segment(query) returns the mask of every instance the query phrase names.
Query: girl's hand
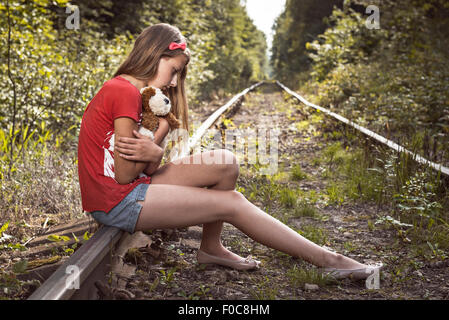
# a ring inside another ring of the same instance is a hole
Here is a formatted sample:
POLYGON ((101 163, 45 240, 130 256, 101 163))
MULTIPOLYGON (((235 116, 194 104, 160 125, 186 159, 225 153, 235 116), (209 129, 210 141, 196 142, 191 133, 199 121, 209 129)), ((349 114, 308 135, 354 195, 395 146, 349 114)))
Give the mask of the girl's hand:
POLYGON ((127 160, 137 161, 142 162, 161 162, 161 153, 163 157, 163 150, 154 142, 150 138, 145 136, 141 134, 135 130, 133 130, 133 134, 137 137, 135 138, 121 137, 115 143, 114 149, 119 152, 119 156, 127 160))

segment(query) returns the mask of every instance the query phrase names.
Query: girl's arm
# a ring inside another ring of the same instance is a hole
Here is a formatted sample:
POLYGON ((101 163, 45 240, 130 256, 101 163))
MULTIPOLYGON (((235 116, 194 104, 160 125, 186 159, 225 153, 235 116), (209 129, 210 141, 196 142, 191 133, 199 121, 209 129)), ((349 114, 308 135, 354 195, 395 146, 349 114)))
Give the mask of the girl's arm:
POLYGON ((114 120, 114 130, 115 134, 114 149, 114 162, 115 180, 121 184, 126 184, 132 182, 147 166, 149 162, 156 162, 160 163, 164 154, 164 150, 150 139, 134 139, 133 130, 137 131, 138 129, 137 123, 132 118, 122 117, 114 120))

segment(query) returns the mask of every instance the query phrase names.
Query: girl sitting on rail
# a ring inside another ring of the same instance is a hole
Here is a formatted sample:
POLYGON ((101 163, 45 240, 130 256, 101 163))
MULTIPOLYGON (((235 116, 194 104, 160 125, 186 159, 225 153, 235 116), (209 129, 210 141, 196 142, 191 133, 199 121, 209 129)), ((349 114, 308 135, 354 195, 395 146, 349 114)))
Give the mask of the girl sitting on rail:
POLYGON ((182 120, 182 127, 188 131, 188 111, 184 83, 186 77, 190 55, 185 39, 177 28, 167 24, 159 24, 146 28, 138 37, 131 52, 112 78, 105 83, 86 108, 81 125, 78 150, 78 167, 83 209, 91 214, 93 218, 104 225, 113 226, 131 232, 162 228, 175 228, 203 224, 202 240, 197 257, 199 263, 213 263, 241 270, 258 268, 259 262, 249 257, 245 259, 227 250, 222 244, 220 238, 224 222, 230 223, 257 242, 325 268, 339 278, 351 275, 358 278, 366 278, 380 266, 369 266, 328 250, 306 239, 290 228, 252 204, 239 192, 234 189, 239 175, 239 165, 233 153, 223 149, 200 153, 171 162, 159 167, 164 151, 160 146, 169 129, 167 120, 161 119, 154 141, 141 135, 137 131, 141 113, 141 89, 149 85, 159 88, 170 98, 174 115, 182 120), (226 159, 210 165, 206 159, 226 159))

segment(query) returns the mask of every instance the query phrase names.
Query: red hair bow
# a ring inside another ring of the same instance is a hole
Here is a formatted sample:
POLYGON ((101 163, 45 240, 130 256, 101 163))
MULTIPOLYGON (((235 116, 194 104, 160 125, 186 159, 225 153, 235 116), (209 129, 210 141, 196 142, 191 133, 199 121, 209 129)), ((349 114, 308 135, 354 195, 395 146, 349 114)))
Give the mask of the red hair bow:
POLYGON ((171 42, 169 46, 169 50, 183 49, 182 50, 184 51, 186 48, 186 43, 183 43, 179 44, 175 42, 171 42))

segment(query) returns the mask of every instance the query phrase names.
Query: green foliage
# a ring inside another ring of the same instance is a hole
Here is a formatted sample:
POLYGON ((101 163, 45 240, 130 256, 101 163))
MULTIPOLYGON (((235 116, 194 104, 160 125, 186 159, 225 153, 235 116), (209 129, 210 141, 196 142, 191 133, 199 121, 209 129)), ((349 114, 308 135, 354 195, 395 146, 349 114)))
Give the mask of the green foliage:
POLYGON ((284 11, 277 19, 273 28, 275 32, 272 51, 271 62, 275 78, 288 85, 292 85, 296 86, 297 82, 301 79, 300 72, 307 70, 310 64, 311 60, 306 54, 306 43, 314 40, 316 36, 324 31, 326 26, 322 19, 331 14, 334 5, 341 6, 343 1, 327 0, 316 1, 310 0, 287 0, 284 11))
POLYGON ((48 0, 36 1, 15 0, 0 6, 0 13, 8 19, 0 19, 1 49, 0 80, 5 84, 0 90, 0 104, 6 107, 0 109, 0 128, 12 128, 14 140, 16 128, 27 128, 31 132, 44 120, 50 130, 65 133, 64 143, 69 145, 76 141, 77 131, 68 132, 70 127, 76 129, 79 125, 84 109, 102 84, 114 72, 130 50, 136 36, 145 27, 155 23, 164 22, 177 25, 188 39, 192 55, 192 60, 188 80, 191 102, 210 97, 215 93, 223 94, 236 91, 265 77, 266 43, 263 33, 256 29, 238 0, 212 2, 207 0, 133 1, 75 1, 73 5, 79 5, 82 18, 79 30, 70 30, 65 27, 67 1, 52 2, 48 0))
MULTIPOLYGON (((39 216, 43 213, 65 213, 69 217, 81 211, 77 169, 75 156, 63 149, 62 142, 62 134, 57 135, 46 128, 44 121, 40 127, 31 131, 17 129, 14 138, 11 127, 8 133, 0 129, 0 181, 0 187, 2 191, 0 195, 0 208, 2 208, 2 217, 16 221, 29 221, 30 218, 39 216), (11 153, 11 144, 16 146, 11 153)), ((22 249, 17 246, 13 248, 22 249)), ((17 227, 13 233, 17 232, 17 227)), ((8 243, 8 247, 12 248, 8 243)))
POLYGON ((256 29, 239 0, 197 1, 191 0, 189 1, 182 1, 183 5, 176 21, 181 30, 185 30, 185 35, 190 42, 193 55, 191 72, 188 77, 190 87, 194 96, 198 99, 206 99, 230 92, 237 92, 251 83, 265 78, 266 60, 266 41, 263 32, 256 29))
POLYGON ((21 260, 19 261, 13 265, 13 272, 17 274, 18 273, 24 273, 27 269, 28 265, 28 261, 26 260, 21 260))
POLYGON ((311 74, 319 81, 324 80, 327 74, 336 67, 342 65, 358 63, 365 60, 366 62, 372 51, 384 36, 386 32, 365 28, 365 20, 362 15, 349 8, 344 11, 337 8, 336 7, 329 18, 330 23, 336 25, 324 31, 324 34, 318 36, 319 40, 315 40, 306 44, 306 48, 313 52, 308 55, 313 61, 313 70, 311 74))
MULTIPOLYGON (((187 88, 190 105, 194 107, 199 100, 229 94, 265 77, 266 59, 266 43, 263 33, 255 28, 239 1, 182 0, 127 1, 109 0, 89 1, 43 0, 12 0, 0 3, 0 80, 3 84, 0 88, 0 207, 5 219, 29 221, 47 213, 60 213, 70 218, 82 212, 78 181, 76 155, 80 122, 85 109, 104 82, 110 78, 131 49, 137 35, 147 26, 162 22, 177 25, 187 38, 192 57, 189 68, 187 88), (65 22, 71 13, 66 13, 66 7, 74 5, 79 6, 80 18, 80 29, 68 29, 65 22)), ((2 248, 23 248, 20 244, 2 244, 2 248)), ((12 234, 17 233, 19 228, 13 228, 12 234)))
POLYGON ((177 267, 173 267, 168 270, 159 270, 161 274, 160 278, 160 282, 162 285, 166 285, 170 286, 175 278, 175 274, 177 270, 177 267))
POLYGON ((402 187, 400 193, 394 195, 394 198, 399 211, 403 215, 413 215, 427 218, 431 225, 439 218, 443 207, 437 200, 436 189, 436 185, 428 181, 426 172, 416 172, 414 176, 410 177, 402 187))
MULTIPOLYGON (((0 122, 2 130, 3 149, 0 156, 8 155, 10 160, 14 162, 16 141, 26 142, 38 128, 45 127, 52 132, 61 133, 63 138, 58 141, 70 146, 77 142, 77 128, 85 107, 98 88, 119 62, 128 47, 122 46, 128 42, 125 35, 117 36, 106 43, 102 38, 102 34, 94 32, 87 33, 75 30, 62 29, 58 30, 54 28, 52 19, 55 19, 55 13, 49 9, 53 2, 44 1, 10 1, 8 6, 0 6, 1 15, 8 18, 0 20, 1 48, 0 80, 5 84, 0 91, 0 104, 5 107, 0 108, 0 122)), ((88 29, 89 21, 83 21, 83 27, 88 29)), ((59 1, 58 6, 65 7, 65 2, 59 1)))
MULTIPOLYGON (((309 56, 313 61, 311 74, 313 83, 307 84, 316 94, 316 103, 336 110, 336 112, 419 153, 423 156, 436 162, 448 163, 449 155, 449 145, 445 142, 449 135, 449 84, 448 49, 449 23, 445 17, 449 11, 444 1, 434 1, 430 3, 419 1, 382 1, 381 12, 380 29, 368 29, 365 25, 367 15, 356 12, 347 5, 343 10, 335 9, 329 20, 333 24, 316 40, 307 44, 309 56)), ((366 7, 371 1, 350 1, 366 7)))
MULTIPOLYGON (((285 61, 284 67, 279 61, 273 60, 277 75, 295 90, 307 95, 308 100, 331 110, 383 136, 432 161, 449 166, 449 52, 449 2, 442 0, 425 1, 421 0, 347 0, 342 7, 336 6, 327 20, 327 29, 320 35, 304 40, 311 29, 304 26, 305 19, 292 19, 298 16, 297 7, 306 8, 307 1, 294 5, 295 1, 287 1, 286 11, 278 18, 273 52, 277 52, 276 59, 285 61), (368 16, 365 12, 367 5, 377 5, 380 10, 380 29, 367 29, 366 24, 368 16), (296 52, 304 52, 304 46, 311 65, 309 70, 300 65, 296 52), (299 80, 306 82, 298 89, 299 80)), ((361 136, 356 137, 351 129, 330 126, 323 129, 323 135, 329 142, 329 146, 315 163, 324 166, 323 177, 332 181, 327 188, 328 202, 341 203, 348 199, 374 201, 380 205, 392 204, 392 213, 379 218, 377 223, 384 223, 394 228, 404 242, 418 242, 419 252, 431 258, 445 258, 441 251, 449 247, 448 181, 433 170, 417 164, 410 155, 395 152, 361 136), (345 139, 345 145, 331 141, 345 139)), ((371 221, 370 229, 375 229, 371 221)), ((297 128, 302 129, 304 123, 297 128)))
POLYGON ((50 235, 46 238, 51 241, 56 242, 64 241, 65 242, 70 240, 70 238, 66 236, 52 235, 50 235))
MULTIPOLYGON (((343 8, 335 8, 328 19, 329 26, 318 38, 306 44, 311 61, 310 78, 301 91, 312 93, 309 99, 319 105, 325 106, 349 119, 378 133, 433 161, 447 166, 449 159, 449 97, 449 66, 447 62, 449 57, 449 22, 447 18, 449 6, 446 1, 373 1, 345 1, 343 8), (380 29, 368 29, 365 24, 367 17, 364 10, 370 3, 380 7, 380 29), (356 11, 356 6, 361 6, 362 10, 356 11)), ((344 132, 347 148, 338 143, 331 144, 324 151, 319 163, 327 165, 322 176, 333 180, 326 189, 329 202, 342 203, 347 199, 373 200, 380 204, 393 204, 396 218, 414 227, 407 231, 397 230, 403 239, 416 233, 416 238, 424 239, 434 246, 447 247, 448 221, 447 182, 432 170, 425 170, 414 162, 411 156, 390 151, 383 147, 373 145, 367 140, 354 137, 347 129, 339 128, 335 129, 330 126, 323 134, 326 139, 343 138, 333 131, 344 132)), ((291 63, 292 71, 299 78, 305 76, 297 65, 291 63)), ((426 251, 431 247, 425 243, 426 251)))
MULTIPOLYGON (((398 154, 384 146, 367 145, 342 149, 340 144, 335 143, 323 150, 323 161, 328 164, 327 177, 330 181, 327 189, 328 203, 342 204, 348 199, 368 201, 374 201, 379 205, 392 204, 391 211, 394 216, 386 215, 378 218, 375 224, 383 224, 396 229, 398 236, 405 242, 415 242, 419 244, 423 255, 427 257, 432 252, 426 242, 431 243, 436 252, 440 252, 435 247, 444 249, 449 247, 449 236, 448 196, 447 182, 440 175, 430 168, 424 168, 412 161, 407 154, 398 154), (339 157, 342 161, 334 162, 329 162, 330 157, 334 158, 339 157)), ((362 139, 350 135, 353 139, 345 142, 350 144, 359 143, 362 139)), ((373 231, 374 227, 372 222, 368 222, 369 229, 373 231)))

